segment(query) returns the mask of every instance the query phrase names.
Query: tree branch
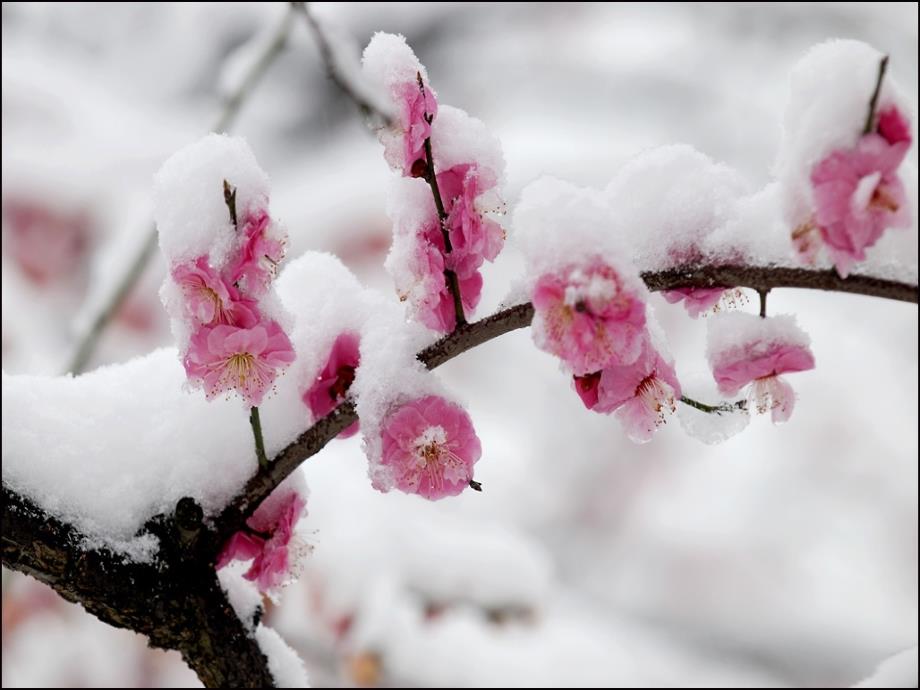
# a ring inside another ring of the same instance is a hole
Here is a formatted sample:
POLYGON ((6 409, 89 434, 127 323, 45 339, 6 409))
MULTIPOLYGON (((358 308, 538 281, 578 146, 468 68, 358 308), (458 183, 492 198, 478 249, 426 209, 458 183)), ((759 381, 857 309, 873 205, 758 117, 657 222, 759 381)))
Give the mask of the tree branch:
MULTIPOLYGON (((820 271, 799 268, 701 265, 641 273, 642 278, 650 290, 655 291, 692 287, 746 287, 761 291, 784 287, 813 289, 867 295, 914 303, 918 302, 918 286, 868 276, 854 275, 842 280, 833 269, 820 271)), ((339 433, 358 419, 353 402, 347 399, 328 415, 309 428, 274 458, 266 470, 260 470, 245 486, 239 495, 216 519, 215 554, 226 540, 244 526, 246 520, 277 485, 307 459, 318 452, 339 433)), ((476 322, 461 325, 453 332, 419 352, 417 356, 429 369, 434 369, 462 353, 511 331, 529 326, 534 316, 533 305, 526 303, 507 308, 476 322)), ((705 412, 727 411, 726 405, 708 405, 688 399, 681 401, 705 412)))
MULTIPOLYGON (((93 354, 103 333, 137 283, 153 256, 157 247, 157 236, 156 227, 153 223, 147 230, 143 245, 124 273, 111 295, 93 319, 91 324, 78 343, 66 371, 75 374, 82 373, 93 354)), ((272 39, 249 69, 237 88, 229 97, 210 131, 225 132, 232 126, 241 108, 276 58, 283 50, 292 27, 294 7, 291 7, 284 17, 272 39)))
POLYGON ((359 109, 366 118, 373 118, 380 122, 381 126, 388 127, 392 124, 390 116, 374 103, 346 78, 334 56, 332 45, 325 34, 317 20, 310 10, 310 3, 304 2, 291 2, 292 8, 303 15, 320 51, 321 59, 325 66, 329 78, 359 109))
POLYGON ((87 611, 109 625, 138 632, 147 636, 151 646, 178 650, 207 687, 273 687, 273 682, 265 658, 256 642, 237 617, 222 591, 212 567, 204 558, 192 557, 183 549, 176 530, 160 530, 160 551, 156 561, 147 564, 133 563, 105 549, 83 549, 86 539, 78 530, 46 514, 37 505, 3 485, 2 491, 2 562, 5 567, 25 573, 50 586, 66 600, 82 605, 87 611))

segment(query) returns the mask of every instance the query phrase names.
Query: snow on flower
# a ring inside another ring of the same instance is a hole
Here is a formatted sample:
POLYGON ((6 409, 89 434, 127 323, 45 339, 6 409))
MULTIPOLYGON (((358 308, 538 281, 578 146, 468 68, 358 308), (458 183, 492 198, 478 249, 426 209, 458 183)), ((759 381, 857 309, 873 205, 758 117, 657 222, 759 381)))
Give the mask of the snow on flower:
POLYGON ((280 500, 270 497, 247 521, 247 528, 236 533, 230 538, 218 557, 216 568, 221 569, 234 560, 252 561, 250 568, 244 575, 247 580, 254 581, 262 593, 271 593, 296 575, 298 556, 305 551, 303 544, 295 538, 294 528, 304 513, 306 499, 297 491, 286 491, 280 500))
POLYGON ((909 227, 910 216, 907 211, 905 189, 897 171, 911 146, 907 122, 894 106, 886 113, 886 129, 891 139, 882 134, 872 133, 862 136, 854 149, 838 149, 816 165, 811 174, 815 204, 814 223, 841 276, 846 277, 855 262, 865 260, 865 250, 875 244, 887 228, 909 227))
POLYGON ((585 265, 574 265, 557 272, 542 275, 537 281, 533 293, 535 315, 532 327, 534 341, 538 347, 561 358, 576 376, 600 370, 612 364, 630 364, 639 356, 644 338, 645 314, 645 303, 641 295, 628 287, 616 269, 596 258, 585 265))
MULTIPOLYGON (((315 420, 324 417, 343 401, 355 377, 355 372, 360 362, 359 335, 349 331, 338 335, 332 346, 325 364, 312 385, 303 395, 304 402, 310 409, 315 420)), ((356 422, 339 434, 339 438, 348 438, 358 431, 360 423, 356 422)))
POLYGON ((799 328, 793 316, 779 316, 764 318, 751 314, 733 313, 717 315, 709 321, 707 356, 720 393, 731 397, 748 386, 749 408, 763 414, 769 411, 774 423, 785 422, 790 418, 795 404, 794 390, 780 375, 813 369, 815 365, 807 334, 799 328))
POLYGON ((192 386, 203 385, 208 400, 225 391, 236 390, 252 407, 259 404, 281 370, 294 360, 294 350, 280 323, 287 320, 270 288, 277 264, 283 259, 286 239, 284 229, 268 215, 268 180, 243 140, 219 135, 210 135, 173 155, 158 172, 155 211, 161 246, 171 268, 160 293, 179 341, 180 355, 192 386))
POLYGON ((184 362, 187 374, 193 382, 202 384, 209 400, 224 392, 235 390, 251 406, 258 406, 280 371, 294 360, 295 354, 289 339, 276 321, 271 321, 246 328, 224 325, 200 327, 193 335, 184 362))
POLYGON ((658 427, 665 423, 667 414, 675 412, 681 389, 672 363, 668 362, 655 348, 649 339, 644 339, 640 356, 630 364, 609 366, 600 371, 574 377, 576 390, 586 407, 596 412, 607 414, 614 412, 630 439, 638 443, 648 442, 658 427))
MULTIPOLYGON (((473 476, 473 466, 481 456, 481 446, 469 416, 461 407, 439 396, 429 395, 401 405, 384 419, 381 430, 382 452, 380 464, 393 486, 404 492, 417 494, 431 500, 457 495, 467 487, 473 476)), ((377 488, 384 488, 378 483, 377 488)))
POLYGON ((431 136, 431 123, 437 115, 438 107, 436 95, 427 84, 427 74, 403 36, 379 32, 372 37, 362 57, 363 71, 371 83, 382 87, 398 117, 389 127, 379 130, 378 135, 385 148, 385 158, 392 168, 409 177, 424 177, 428 171, 423 142, 431 136))
POLYGON ((816 46, 797 64, 792 74, 790 96, 786 109, 783 137, 776 167, 784 218, 794 252, 802 263, 816 263, 824 250, 844 278, 857 262, 865 261, 868 249, 876 245, 887 229, 908 227, 913 211, 907 197, 902 163, 912 142, 908 102, 889 73, 879 73, 883 55, 871 46, 857 41, 835 40, 816 46), (870 119, 870 101, 875 113, 870 119))
POLYGON ((444 272, 454 272, 465 318, 471 314, 479 300, 482 278, 477 272, 484 261, 493 261, 504 246, 505 231, 489 214, 504 210, 499 189, 505 165, 498 142, 486 131, 484 125, 457 108, 439 105, 427 82, 427 74, 403 37, 377 32, 363 53, 363 71, 369 82, 382 86, 399 116, 394 124, 378 132, 388 164, 415 185, 394 183, 389 196, 388 212, 394 223, 394 241, 385 267, 392 274, 400 298, 408 302, 410 315, 437 332, 452 332, 458 316, 451 288, 452 280, 444 272))

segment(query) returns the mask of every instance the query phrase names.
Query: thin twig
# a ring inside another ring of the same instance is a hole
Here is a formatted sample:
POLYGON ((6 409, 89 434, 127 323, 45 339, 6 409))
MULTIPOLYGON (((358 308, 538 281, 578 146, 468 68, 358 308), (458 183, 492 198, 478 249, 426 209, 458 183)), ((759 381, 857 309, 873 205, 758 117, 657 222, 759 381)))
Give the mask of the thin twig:
POLYGON ((256 405, 250 408, 250 422, 253 433, 257 458, 258 458, 259 466, 263 471, 267 467, 269 462, 265 452, 264 441, 261 425, 259 409, 256 405))
POLYGON ((223 182, 223 191, 225 203, 227 205, 231 221, 235 230, 238 230, 238 220, 236 204, 236 197, 237 189, 234 187, 225 179, 223 182))
POLYGON ((759 289, 757 290, 759 297, 759 305, 760 303, 759 316, 762 318, 766 318, 767 312, 767 297, 770 290, 768 287, 764 289, 759 289))
MULTIPOLYGON (((869 276, 853 275, 843 280, 832 270, 817 271, 797 268, 699 265, 646 273, 641 276, 649 289, 655 291, 683 288, 714 287, 747 287, 755 290, 788 287, 852 293, 914 303, 918 303, 918 286, 869 276)), ((266 470, 261 470, 247 482, 240 493, 215 520, 214 553, 239 529, 276 486, 308 458, 317 453, 343 430, 359 419, 353 401, 347 398, 338 407, 304 432, 276 456, 266 470)), ((430 370, 465 352, 509 332, 529 326, 534 316, 533 304, 525 303, 510 307, 473 323, 466 324, 419 352, 417 358, 430 370)), ((687 398, 681 401, 705 412, 726 411, 719 405, 712 406, 687 398)), ((726 404, 740 407, 741 401, 726 404)))
POLYGON ((733 402, 724 402, 714 405, 702 403, 683 394, 679 399, 680 402, 691 407, 708 414, 715 414, 720 415, 724 413, 732 413, 747 410, 747 401, 743 399, 733 402))
POLYGON ((389 127, 392 122, 390 116, 366 96, 360 93, 360 88, 350 82, 345 76, 334 55, 332 45, 318 21, 310 10, 310 3, 304 2, 291 2, 292 9, 302 13, 320 51, 321 59, 326 68, 329 79, 355 104, 366 118, 373 118, 385 127, 389 127))
POLYGON ((886 54, 880 61, 877 79, 873 93, 869 103, 867 117, 863 130, 863 134, 866 135, 872 132, 874 123, 876 110, 882 84, 889 58, 886 54))
MULTIPOLYGON (((84 370, 94 352, 103 333, 137 283, 155 253, 157 242, 156 226, 152 223, 146 233, 146 238, 140 250, 128 267, 109 298, 92 321, 91 325, 81 338, 67 367, 67 371, 77 374, 84 370)), ((293 24, 294 8, 289 8, 272 39, 249 69, 237 88, 229 97, 210 131, 224 132, 230 129, 243 105, 274 61, 284 48, 293 24)))
MULTIPOLYGON (((425 178, 431 189, 438 215, 440 228, 445 247, 445 258, 451 254, 453 249, 449 234, 448 215, 445 209, 438 185, 432 150, 430 135, 424 142, 424 148, 426 159, 426 165, 425 178)), ((464 312, 459 282, 456 272, 446 266, 446 259, 444 272, 445 280, 453 302, 456 322, 455 329, 467 323, 464 312)), ((417 72, 417 79, 422 95, 423 103, 427 103, 424 92, 424 85, 421 74, 417 72)), ((434 116, 428 113, 426 108, 424 116, 430 126, 434 116)))

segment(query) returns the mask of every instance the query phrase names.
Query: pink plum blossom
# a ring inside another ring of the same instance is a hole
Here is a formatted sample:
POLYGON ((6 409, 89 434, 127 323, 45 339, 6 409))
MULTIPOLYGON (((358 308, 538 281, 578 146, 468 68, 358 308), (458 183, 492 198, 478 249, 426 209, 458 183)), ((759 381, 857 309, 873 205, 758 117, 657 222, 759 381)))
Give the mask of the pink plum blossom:
POLYGON ((584 266, 570 266, 560 272, 544 274, 538 280, 532 295, 535 314, 532 330, 534 339, 538 347, 561 358, 576 376, 601 370, 611 364, 626 364, 634 362, 641 352, 646 318, 644 300, 639 292, 628 287, 623 278, 615 269, 598 258, 584 266))
POLYGON ((773 423, 786 422, 791 416, 795 402, 795 394, 791 387, 780 375, 787 373, 805 371, 815 368, 815 360, 805 340, 797 334, 786 336, 779 334, 769 335, 766 330, 763 337, 754 336, 725 350, 711 353, 710 358, 714 377, 721 393, 728 396, 736 395, 742 388, 750 385, 748 398, 753 409, 762 414, 770 410, 773 423))
POLYGON ((258 322, 258 313, 255 301, 242 298, 237 288, 227 284, 217 271, 210 267, 207 256, 202 256, 194 261, 181 264, 173 268, 172 277, 183 293, 187 312, 197 323, 207 325, 223 324, 250 328, 258 322))
POLYGON ((238 286, 247 296, 258 299, 266 292, 275 274, 277 266, 285 256, 285 238, 274 236, 276 226, 267 212, 261 208, 244 213, 239 224, 241 239, 237 253, 229 265, 227 273, 230 283, 238 286))
POLYGON ((665 422, 667 413, 674 413, 681 391, 673 365, 663 358, 650 342, 645 339, 640 356, 632 363, 625 365, 611 365, 601 371, 574 377, 576 390, 587 408, 597 412, 607 414, 614 412, 631 440, 638 443, 648 442, 657 428, 665 422))
POLYGON ((397 139, 401 150, 396 154, 389 146, 385 156, 391 165, 409 177, 424 177, 427 173, 427 162, 423 143, 431 136, 431 123, 436 116, 438 107, 435 95, 428 87, 422 84, 420 75, 415 81, 398 83, 392 91, 398 109, 398 125, 402 136, 397 139))
MULTIPOLYGON (((333 344, 324 367, 319 373, 311 386, 303 395, 304 402, 310 409, 315 420, 324 417, 343 401, 354 379, 356 370, 360 362, 359 337, 356 333, 348 331, 338 335, 333 344)), ((339 434, 338 438, 348 438, 358 431, 359 423, 355 422, 339 434)))
POLYGON ((246 579, 256 582, 260 591, 267 593, 284 584, 290 576, 294 561, 292 551, 297 545, 293 540, 294 528, 304 511, 305 500, 296 490, 279 501, 266 501, 247 521, 247 528, 234 534, 221 551, 216 566, 219 570, 234 560, 253 561, 249 569, 244 575, 246 579))
POLYGON ((692 318, 696 318, 701 314, 715 307, 720 301, 726 288, 677 288, 672 290, 663 291, 661 294, 668 303, 675 304, 682 301, 687 312, 692 318))
POLYGON ((402 405, 385 419, 381 433, 382 445, 381 465, 387 468, 396 488, 404 492, 417 494, 431 500, 457 495, 467 487, 473 476, 473 466, 481 456, 481 446, 469 416, 461 407, 438 396, 432 395, 413 400, 402 405))
POLYGON ((236 390, 252 406, 258 405, 280 371, 294 360, 295 354, 290 341, 276 321, 268 321, 246 328, 225 325, 203 326, 194 333, 184 360, 185 369, 190 379, 203 384, 207 399, 212 399, 225 391, 236 390))
MULTIPOLYGON (((410 293, 403 295, 403 299, 410 298, 418 320, 430 329, 444 333, 452 332, 456 324, 456 312, 452 295, 449 289, 444 271, 445 267, 444 244, 443 237, 435 219, 426 230, 414 237, 415 245, 410 270, 413 275, 414 287, 410 293)), ((458 282, 464 314, 468 316, 473 312, 480 299, 483 281, 480 273, 474 271, 467 275, 458 275, 458 282)))
MULTIPOLYGON (((815 212, 813 221, 841 276, 846 277, 855 262, 865 260, 865 250, 875 244, 888 227, 907 227, 910 223, 904 185, 896 173, 910 146, 910 134, 906 120, 895 107, 882 111, 879 117, 879 131, 862 136, 853 149, 838 149, 818 163, 810 173, 815 203, 815 212)), ((800 246, 799 253, 807 254, 800 246)))
POLYGON ((500 205, 497 194, 494 190, 497 183, 495 175, 487 170, 483 170, 476 164, 460 164, 437 174, 439 190, 448 214, 447 224, 453 250, 448 257, 448 266, 462 276, 468 275, 480 267, 484 260, 493 262, 504 246, 505 232, 498 223, 484 215, 487 210, 496 210, 500 205))

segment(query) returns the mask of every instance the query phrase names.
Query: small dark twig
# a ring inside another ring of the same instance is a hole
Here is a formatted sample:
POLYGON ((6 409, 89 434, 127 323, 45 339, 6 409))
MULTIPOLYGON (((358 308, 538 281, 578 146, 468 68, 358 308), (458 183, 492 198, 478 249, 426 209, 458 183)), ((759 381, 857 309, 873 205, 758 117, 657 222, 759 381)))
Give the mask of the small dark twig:
POLYGON ((233 224, 234 228, 238 230, 238 223, 236 203, 236 188, 230 185, 226 178, 223 182, 223 189, 224 199, 228 209, 231 220, 233 224))
POLYGON ((382 126, 387 127, 391 126, 391 117, 368 98, 360 93, 360 90, 345 77, 334 56, 332 46, 321 26, 310 10, 310 3, 304 2, 292 2, 291 5, 293 9, 302 13, 312 34, 319 48, 321 59, 326 68, 328 76, 336 85, 359 109, 364 116, 368 118, 372 117, 380 122, 382 126))
POLYGON ((475 491, 480 492, 482 492, 482 484, 470 478, 469 483, 469 487, 475 491))
POLYGON ((268 466, 269 462, 265 451, 259 412, 258 406, 252 406, 250 412, 250 422, 253 432, 255 443, 256 452, 260 468, 264 469, 268 466))
POLYGON ((867 116, 863 131, 864 136, 871 133, 873 129, 877 105, 883 80, 887 67, 889 56, 885 55, 881 60, 879 64, 878 76, 876 81, 875 88, 869 103, 867 116))
MULTIPOLYGON (((432 150, 431 140, 430 136, 424 140, 424 148, 426 159, 426 165, 425 178, 431 189, 439 220, 439 225, 445 247, 445 256, 450 255, 453 250, 448 227, 448 215, 445 209, 438 185, 432 150)), ((455 272, 451 269, 445 267, 444 274, 446 283, 453 300, 456 321, 455 329, 467 323, 463 308, 459 280, 455 272)), ((421 74, 417 72, 417 79, 424 103, 424 84, 421 74)), ((426 111, 424 116, 429 125, 433 120, 433 116, 426 111)))
POLYGON ((760 306, 759 315, 762 318, 766 318, 767 312, 767 298, 770 288, 766 288, 764 289, 759 289, 757 290, 759 297, 760 306))
POLYGON ((733 402, 724 402, 714 405, 705 404, 683 395, 679 398, 680 402, 691 407, 708 414, 715 414, 720 415, 726 413, 733 413, 747 410, 747 401, 743 399, 733 402))

